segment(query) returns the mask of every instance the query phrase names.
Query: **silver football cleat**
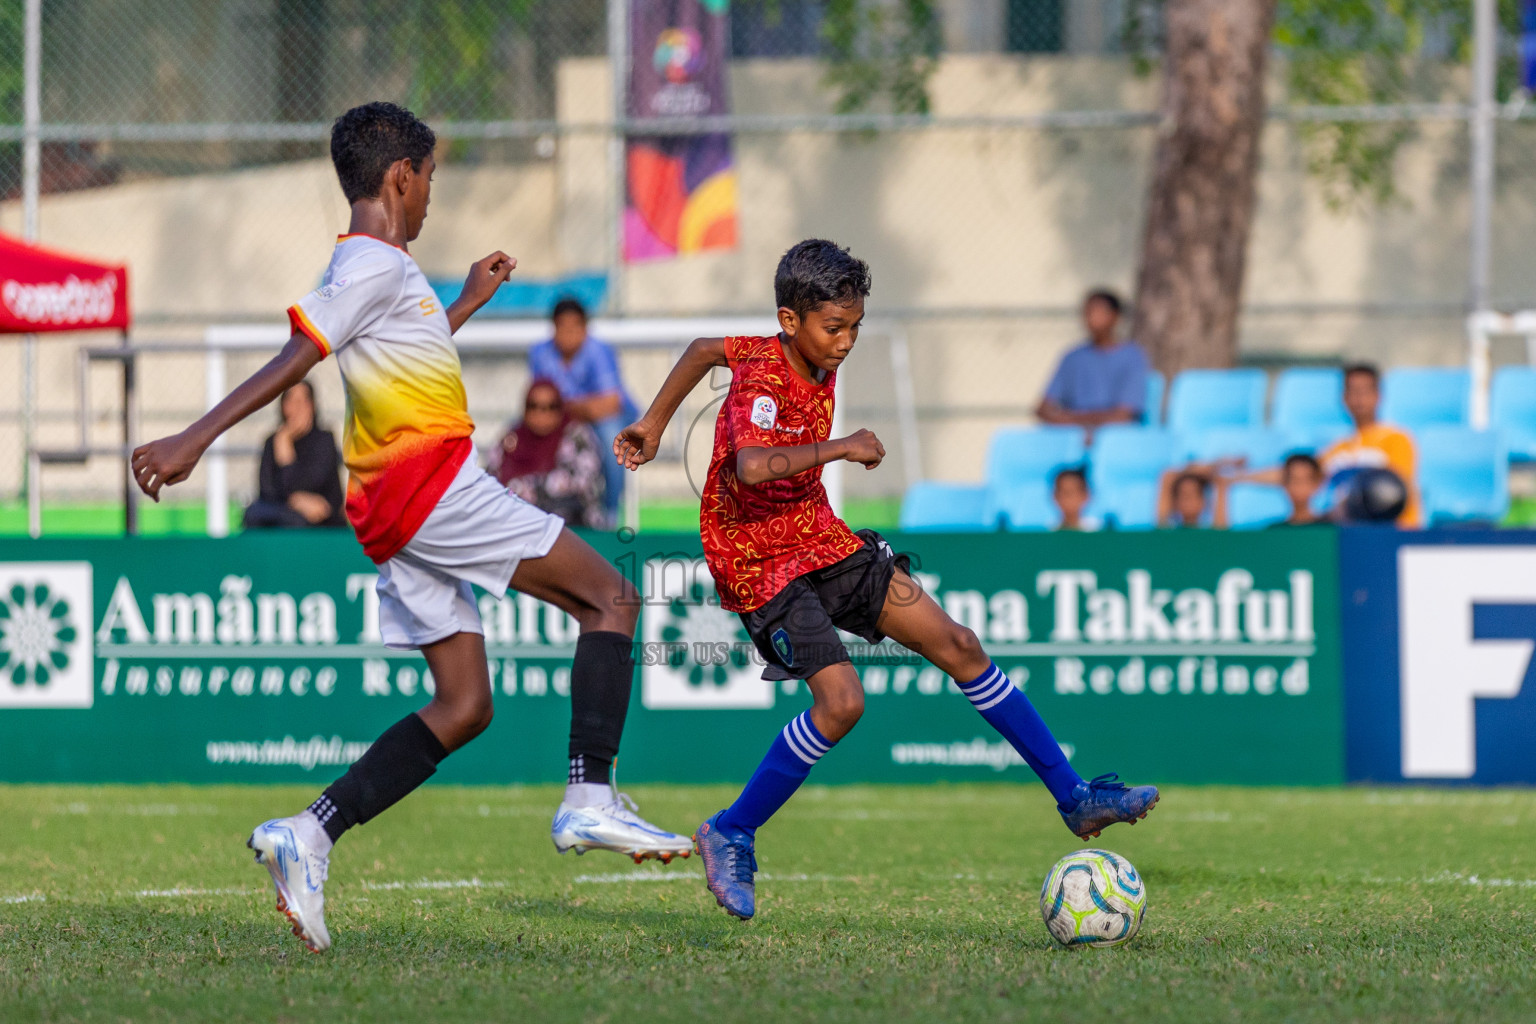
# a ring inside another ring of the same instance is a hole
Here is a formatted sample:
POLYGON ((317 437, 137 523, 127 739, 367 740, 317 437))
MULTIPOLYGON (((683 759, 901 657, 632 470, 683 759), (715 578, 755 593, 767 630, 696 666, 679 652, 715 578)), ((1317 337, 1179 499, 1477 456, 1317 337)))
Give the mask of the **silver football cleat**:
POLYGON ((609 850, 631 856, 637 864, 647 859, 659 859, 664 865, 676 857, 689 857, 694 849, 689 837, 659 829, 638 816, 636 803, 629 797, 613 788, 613 800, 604 806, 574 807, 562 802, 552 821, 551 836, 558 853, 575 850, 579 855, 591 849, 609 850))

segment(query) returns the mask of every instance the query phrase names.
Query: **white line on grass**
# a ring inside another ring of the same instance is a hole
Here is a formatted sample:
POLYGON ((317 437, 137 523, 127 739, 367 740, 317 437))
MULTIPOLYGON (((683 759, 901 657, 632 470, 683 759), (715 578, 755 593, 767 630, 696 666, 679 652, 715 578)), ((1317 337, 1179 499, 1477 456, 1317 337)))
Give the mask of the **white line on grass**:
POLYGON ((129 894, 138 898, 178 898, 220 895, 250 894, 260 890, 247 887, 205 888, 181 887, 175 887, 168 889, 145 889, 129 894))
POLYGON ((1536 879, 1486 878, 1478 875, 1459 872, 1443 871, 1433 875, 1417 879, 1373 877, 1368 876, 1364 880, 1367 884, 1390 885, 1424 884, 1429 885, 1462 885, 1476 887, 1485 887, 1536 888, 1536 879))
POLYGON ((484 881, 478 878, 452 880, 429 880, 425 879, 413 882, 403 882, 399 881, 386 883, 362 882, 361 887, 366 890, 373 891, 408 890, 439 890, 493 888, 504 888, 507 883, 502 881, 484 881))
POLYGON ((41 894, 26 894, 23 895, 0 898, 0 903, 9 904, 20 904, 32 902, 46 902, 46 897, 41 894))
MULTIPOLYGON (((571 884, 626 884, 700 880, 704 878, 703 872, 673 871, 669 872, 619 872, 580 875, 571 880, 571 884)), ((787 882, 832 882, 847 883, 864 881, 861 877, 818 874, 795 874, 779 875, 761 871, 757 876, 758 881, 787 882)))

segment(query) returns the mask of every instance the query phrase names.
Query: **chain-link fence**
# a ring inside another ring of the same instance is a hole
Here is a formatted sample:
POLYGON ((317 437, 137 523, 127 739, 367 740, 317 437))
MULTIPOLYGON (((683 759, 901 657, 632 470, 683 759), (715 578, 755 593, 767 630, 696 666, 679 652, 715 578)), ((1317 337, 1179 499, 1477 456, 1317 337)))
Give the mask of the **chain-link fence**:
MULTIPOLYGON (((1080 334, 1076 304, 1091 286, 1132 290, 1156 123, 1158 81, 1125 52, 1131 0, 934 0, 932 26, 886 24, 883 36, 837 36, 849 4, 830 0, 735 0, 730 6, 727 119, 736 184, 734 244, 664 259, 625 262, 619 236, 624 161, 618 156, 609 14, 632 5, 602 0, 42 0, 40 242, 129 265, 136 343, 201 342, 211 324, 282 321, 283 308, 314 286, 349 215, 326 158, 330 120, 353 103, 377 98, 402 102, 435 125, 441 140, 430 218, 412 253, 433 281, 459 279, 471 261, 496 247, 513 252, 535 297, 594 280, 605 317, 771 315, 773 266, 784 249, 804 236, 834 237, 871 262, 873 329, 846 370, 845 423, 874 427, 894 454, 882 472, 846 474, 849 496, 897 495, 910 476, 976 479, 993 428, 1028 419, 1057 355, 1080 334), (889 85, 904 68, 919 76, 924 112, 905 113, 895 85, 858 96, 852 70, 889 85)), ((1277 84, 1265 141, 1243 323, 1243 357, 1256 362, 1364 357, 1388 363, 1451 363, 1463 360, 1469 190, 1466 71, 1449 48, 1415 100, 1442 104, 1352 115, 1402 127, 1390 200, 1335 203, 1315 167, 1319 114, 1290 108, 1277 84)), ((1536 152, 1536 126, 1510 106, 1497 127, 1493 298, 1501 308, 1536 306, 1536 289, 1526 278, 1536 200, 1524 181, 1536 152)), ((178 428, 204 410, 207 362, 200 352, 158 352, 139 360, 140 431, 147 437, 178 428)), ((78 339, 38 343, 37 443, 78 444, 78 339)), ((518 356, 467 355, 465 364, 478 442, 488 446, 520 407, 527 374, 518 356)), ((19 61, 0 63, 0 231, 21 233, 21 80, 19 61)), ((20 342, 0 341, 0 423, 0 503, 25 487, 20 342)), ((49 467, 43 486, 50 502, 111 502, 121 490, 119 463, 102 456, 81 467, 49 467)), ((91 443, 119 443, 118 367, 102 363, 89 370, 91 443)), ((620 355, 630 389, 644 403, 667 371, 668 352, 649 348, 620 355)), ((681 460, 649 481, 644 497, 685 500, 690 492, 681 460)), ((21 53, 22 1, 0 6, 0 53, 21 53)), ((343 405, 333 369, 316 373, 322 416, 335 426, 343 405)), ((272 425, 261 417, 231 435, 232 450, 251 452, 272 425)), ((236 499, 255 489, 248 455, 229 466, 236 499)), ((244 353, 227 360, 231 383, 261 360, 244 353)), ((173 499, 202 496, 196 479, 173 499)))

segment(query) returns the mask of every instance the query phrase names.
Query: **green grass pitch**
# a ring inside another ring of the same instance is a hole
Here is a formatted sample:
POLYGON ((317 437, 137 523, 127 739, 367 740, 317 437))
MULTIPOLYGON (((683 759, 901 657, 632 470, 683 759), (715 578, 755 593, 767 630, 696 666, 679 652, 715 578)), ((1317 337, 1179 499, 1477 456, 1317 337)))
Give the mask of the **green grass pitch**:
MULTIPOLYGON (((727 919, 704 889, 696 859, 640 868, 610 853, 556 856, 546 830, 559 790, 428 788, 339 844, 327 892, 333 951, 310 955, 284 929, 265 875, 241 844, 256 820, 303 806, 310 789, 217 787, 0 787, 0 1021, 605 1021, 698 1020, 767 1021, 1515 1021, 1536 1015, 1536 793, 1523 791, 1171 789, 1147 822, 1112 828, 1096 843, 1130 857, 1148 881, 1149 907, 1140 938, 1121 950, 1056 950, 1038 918, 1038 886, 1055 858, 1077 847, 1038 786, 808 787, 759 835, 759 917, 749 924, 727 919)), ((729 800, 726 788, 633 787, 647 817, 682 830, 729 800)))

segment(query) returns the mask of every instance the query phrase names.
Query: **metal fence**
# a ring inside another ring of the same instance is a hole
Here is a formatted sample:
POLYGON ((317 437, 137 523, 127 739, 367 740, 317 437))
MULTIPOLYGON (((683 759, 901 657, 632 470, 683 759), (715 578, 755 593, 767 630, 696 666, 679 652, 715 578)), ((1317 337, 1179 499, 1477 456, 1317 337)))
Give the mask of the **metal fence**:
MULTIPOLYGON (((873 264, 872 314, 906 337, 918 436, 908 445, 897 410, 901 388, 885 335, 872 334, 850 369, 844 422, 876 428, 900 464, 930 478, 977 478, 991 430, 1028 418, 1057 354, 1077 336, 1076 303, 1090 286, 1132 287, 1156 117, 1158 82, 1123 51, 1125 0, 936 0, 936 31, 924 113, 902 113, 881 90, 850 111, 823 0, 736 0, 730 6, 730 115, 668 130, 729 132, 739 182, 736 247, 657 262, 623 263, 617 239, 625 138, 638 124, 614 113, 628 54, 622 0, 16 0, 0 8, 0 53, 23 54, 27 11, 40 12, 36 127, 27 128, 25 62, 0 63, 0 231, 26 231, 34 209, 40 242, 129 263, 138 343, 200 343, 211 324, 281 321, 283 308, 315 284, 348 213, 326 160, 330 119, 353 103, 380 97, 405 103, 440 131, 440 168, 427 230, 411 250, 430 277, 450 279, 493 247, 516 252, 522 275, 556 289, 576 274, 603 279, 606 317, 730 316, 772 313, 772 266, 787 245, 812 234, 837 238, 873 264), (27 143, 35 139, 37 204, 24 196, 27 143)), ((1463 359, 1475 188, 1469 139, 1478 120, 1469 71, 1447 56, 1409 104, 1387 108, 1300 108, 1276 95, 1266 136, 1243 331, 1244 357, 1255 362, 1363 357, 1389 362, 1448 363, 1463 359), (1390 202, 1330 204, 1327 183, 1312 170, 1320 125, 1386 124, 1403 130, 1390 202)), ((1490 302, 1510 309, 1536 305, 1525 270, 1535 253, 1536 192, 1524 186, 1536 155, 1536 110, 1513 103, 1486 111, 1497 153, 1491 186, 1490 302)), ((208 360, 200 351, 159 351, 139 361, 140 429, 146 437, 177 428, 202 411, 208 360)), ((40 445, 73 443, 79 415, 75 341, 36 345, 34 438, 40 445)), ((1 341, 0 414, 0 503, 25 488, 26 371, 21 343, 1 341)), ((485 445, 521 405, 522 363, 474 356, 469 393, 485 445)), ((119 469, 108 457, 45 471, 50 501, 110 501, 119 493, 119 469)), ((91 368, 93 443, 117 444, 116 366, 91 368)), ((623 355, 623 372, 642 403, 666 373, 666 353, 652 349, 623 355)), ((909 473, 848 474, 850 497, 897 495, 909 473)), ((688 479, 679 462, 646 495, 686 499, 688 479)), ((333 423, 342 408, 334 370, 319 371, 320 401, 333 423)), ((236 458, 229 470, 236 498, 249 496, 255 469, 236 458)), ((861 43, 892 59, 903 27, 861 43)), ((243 426, 230 445, 249 451, 271 425, 243 426)), ((231 380, 258 357, 230 358, 231 380)), ((202 496, 195 480, 176 500, 202 496)))

